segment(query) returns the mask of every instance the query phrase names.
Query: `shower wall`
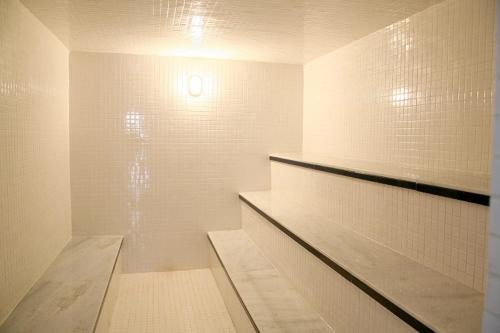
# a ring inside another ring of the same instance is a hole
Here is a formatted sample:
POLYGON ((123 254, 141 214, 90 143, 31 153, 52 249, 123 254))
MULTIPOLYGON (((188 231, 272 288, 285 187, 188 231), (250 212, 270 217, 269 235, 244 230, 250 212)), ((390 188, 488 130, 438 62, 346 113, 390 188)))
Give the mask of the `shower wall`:
POLYGON ((494 25, 495 0, 447 0, 365 37, 347 46, 305 64, 304 125, 304 152, 370 163, 398 176, 404 170, 418 178, 439 183, 456 175, 450 182, 464 177, 475 178, 466 185, 477 191, 488 192, 491 156, 493 83, 494 25))
POLYGON ((1 323, 61 250, 71 236, 69 166, 69 148, 68 51, 31 13, 16 0, 1 0, 0 5, 0 211, 0 322, 1 323))
POLYGON ((72 53, 70 57, 71 153, 72 213, 74 234, 125 234, 124 263, 127 272, 178 269, 208 266, 206 232, 210 230, 234 229, 239 227, 238 191, 267 189, 270 181, 268 152, 300 151, 302 139, 302 66, 250 62, 110 54, 72 53), (188 79, 192 74, 203 78, 203 94, 197 98, 188 95, 188 79))

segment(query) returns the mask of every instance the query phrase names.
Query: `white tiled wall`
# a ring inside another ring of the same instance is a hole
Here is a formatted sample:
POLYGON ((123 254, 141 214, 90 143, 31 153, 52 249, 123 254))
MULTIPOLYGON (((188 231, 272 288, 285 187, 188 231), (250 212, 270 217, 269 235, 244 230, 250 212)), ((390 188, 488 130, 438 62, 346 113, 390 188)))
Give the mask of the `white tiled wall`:
MULTIPOLYGON (((485 310, 483 320, 483 333, 493 333, 500 332, 500 234, 500 98, 495 97, 493 148, 492 189, 489 232, 489 248, 488 283, 486 293, 486 299, 485 310)), ((496 87, 498 87, 500 82, 500 47, 498 43, 496 45, 496 87)), ((496 15, 496 40, 500 41, 500 6, 497 0, 496 15)))
POLYGON ((480 291, 484 289, 485 275, 488 211, 487 207, 386 185, 331 174, 276 162, 271 162, 272 189, 301 202, 318 213, 327 217, 334 223, 339 223, 400 253, 480 291))
POLYGON ((296 151, 301 149, 302 107, 302 66, 231 61, 108 54, 72 53, 70 57, 71 123, 71 167, 73 228, 76 234, 124 234, 124 270, 128 272, 203 267, 208 265, 208 245, 205 232, 211 230, 233 229, 239 227, 238 191, 269 188, 270 169, 267 154, 274 151, 296 151), (188 96, 186 84, 190 75, 200 75, 204 81, 204 93, 198 97, 188 96))
POLYGON ((0 324, 63 247, 71 236, 69 170, 68 97, 68 51, 33 15, 16 0, 0 0, 0 230, 0 324))
POLYGON ((307 63, 304 72, 304 152, 383 164, 414 169, 415 175, 439 180, 454 172, 475 176, 484 185, 483 177, 489 177, 491 157, 491 130, 493 82, 494 11, 495 0, 447 0, 417 14, 371 34, 349 45, 307 63))
POLYGON ((415 332, 414 330, 382 306, 306 250, 293 240, 271 224, 243 202, 241 205, 243 229, 249 234, 259 248, 272 262, 297 288, 311 303, 328 323, 338 332, 355 332, 392 333, 415 332))

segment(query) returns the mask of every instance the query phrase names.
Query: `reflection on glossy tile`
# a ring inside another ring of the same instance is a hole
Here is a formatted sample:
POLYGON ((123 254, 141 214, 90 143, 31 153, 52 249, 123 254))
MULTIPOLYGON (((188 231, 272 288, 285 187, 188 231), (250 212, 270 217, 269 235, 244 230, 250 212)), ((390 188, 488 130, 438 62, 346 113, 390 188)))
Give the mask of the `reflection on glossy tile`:
POLYGON ((70 186, 69 182, 68 85, 68 51, 33 15, 16 0, 2 0, 0 4, 0 324, 26 293, 68 241, 71 235, 70 186))
POLYGON ((301 150, 301 107, 302 71, 300 66, 228 61, 169 58, 165 57, 72 53, 70 59, 71 83, 71 166, 73 227, 76 234, 124 234, 124 271, 129 272, 207 267, 208 263, 206 231, 237 228, 239 219, 237 192, 241 189, 263 189, 269 186, 269 163, 266 155, 271 151, 288 151, 301 150), (188 94, 188 80, 191 75, 199 75, 203 80, 203 93, 196 98, 188 94))
POLYGON ((381 168, 411 170, 416 178, 425 178, 438 183, 448 179, 450 174, 478 179, 468 185, 483 192, 489 192, 493 88, 494 12, 495 0, 447 0, 439 4, 385 28, 306 64, 304 78, 304 152, 333 158, 378 164, 381 168))

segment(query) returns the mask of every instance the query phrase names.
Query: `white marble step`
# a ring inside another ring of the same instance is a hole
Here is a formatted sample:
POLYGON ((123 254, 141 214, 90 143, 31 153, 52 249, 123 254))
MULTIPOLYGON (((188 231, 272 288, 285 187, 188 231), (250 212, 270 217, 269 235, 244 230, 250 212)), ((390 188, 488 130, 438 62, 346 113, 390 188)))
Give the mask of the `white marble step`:
POLYGON ((47 333, 64 333, 73 332, 90 333, 94 332, 118 256, 123 237, 103 236, 101 237, 73 237, 63 250, 17 306, 0 328, 0 333, 24 333, 28 332, 47 333))
POLYGON ((260 252, 256 246, 242 229, 232 231, 225 231, 209 232, 208 237, 215 252, 257 331, 262 333, 273 332, 306 332, 310 333, 317 332, 335 332, 293 287, 260 252))
POLYGON ((414 328, 421 331, 448 332, 480 332, 483 301, 483 294, 452 279, 430 269, 394 251, 343 227, 321 216, 291 199, 270 191, 241 193, 240 198, 247 204, 317 257, 361 289, 367 294, 414 328))

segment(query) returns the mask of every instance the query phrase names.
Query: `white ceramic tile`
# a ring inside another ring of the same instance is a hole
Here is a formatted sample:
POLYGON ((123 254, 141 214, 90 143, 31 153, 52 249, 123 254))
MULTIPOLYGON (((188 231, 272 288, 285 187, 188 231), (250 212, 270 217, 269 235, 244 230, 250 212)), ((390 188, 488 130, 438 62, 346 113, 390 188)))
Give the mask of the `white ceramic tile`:
POLYGON ((490 175, 482 174, 473 174, 457 170, 449 171, 445 174, 434 173, 432 171, 420 169, 419 167, 410 165, 396 165, 364 160, 365 161, 339 158, 334 158, 330 156, 312 154, 311 153, 274 153, 270 156, 296 161, 333 168, 386 177, 399 179, 415 183, 440 186, 465 191, 487 195, 491 195, 489 190, 491 179, 490 175))
POLYGON ((0 324, 45 270, 71 237, 71 213, 70 209, 68 107, 68 51, 33 15, 16 0, 2 0, 0 6, 0 230, 0 324))
POLYGON ((295 201, 291 198, 272 191, 261 191, 257 192, 242 192, 242 196, 305 242, 384 296, 391 300, 438 332, 472 332, 480 328, 484 300, 481 293, 420 264, 354 232, 323 216, 317 211, 311 210, 310 205, 295 201))
POLYGON ((231 61, 169 58, 165 57, 72 53, 70 57, 71 87, 71 161, 73 226, 75 234, 103 234, 116 233, 125 235, 124 270, 130 272, 154 270, 199 268, 208 266, 208 245, 204 236, 206 231, 238 228, 239 215, 237 191, 269 188, 270 170, 267 154, 271 151, 293 151, 301 148, 302 71, 300 66, 231 61), (204 82, 203 94, 197 98, 188 95, 186 83, 190 75, 200 75, 204 82))
POLYGON ((262 252, 276 267, 279 271, 285 275, 304 296, 319 312, 324 319, 338 332, 385 332, 389 333, 416 332, 411 328, 348 281, 303 248, 297 243, 272 225, 257 213, 246 205, 242 203, 242 220, 243 228, 257 245, 262 252))
POLYGON ((124 3, 109 0, 91 1, 69 0, 22 0, 72 51, 80 51, 189 56, 216 57, 286 63, 301 63, 339 47, 439 2, 439 0, 360 0, 356 1, 344 0, 203 0, 140 0, 124 3))
POLYGON ((271 263, 257 248, 245 231, 241 230, 210 232, 209 236, 212 245, 226 271, 254 322, 259 332, 266 333, 292 332, 299 333, 335 333, 332 329, 318 314, 315 310, 297 291, 288 280, 281 275, 271 263))
POLYGON ((236 332, 210 270, 204 269, 200 270, 127 274, 121 274, 118 297, 109 333, 143 333, 164 332, 187 333, 232 333, 236 332))
POLYGON ((488 207, 426 194, 391 186, 326 173, 276 162, 272 162, 272 189, 299 202, 331 220, 374 240, 412 259, 480 291, 484 290, 486 266, 488 207))
MULTIPOLYGON (((460 172, 479 176, 478 180, 489 177, 491 166, 491 133, 493 108, 494 52, 494 0, 446 0, 415 15, 398 22, 306 64, 304 72, 304 152, 384 165, 415 169, 416 175, 432 173, 435 178, 446 178, 450 172, 460 172)), ((489 182, 478 184, 488 186, 489 182)))
POLYGON ((206 232, 201 230, 193 232, 179 232, 164 230, 160 231, 154 230, 148 231, 135 231, 127 233, 123 252, 124 262, 124 267, 127 272, 170 271, 170 270, 191 269, 206 267, 208 258, 206 232))

